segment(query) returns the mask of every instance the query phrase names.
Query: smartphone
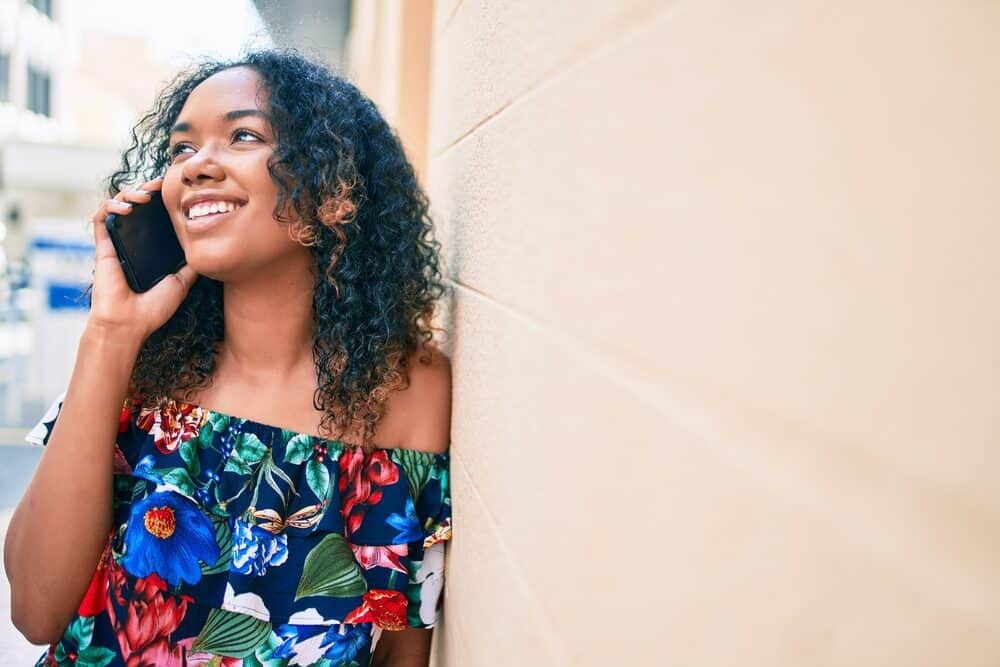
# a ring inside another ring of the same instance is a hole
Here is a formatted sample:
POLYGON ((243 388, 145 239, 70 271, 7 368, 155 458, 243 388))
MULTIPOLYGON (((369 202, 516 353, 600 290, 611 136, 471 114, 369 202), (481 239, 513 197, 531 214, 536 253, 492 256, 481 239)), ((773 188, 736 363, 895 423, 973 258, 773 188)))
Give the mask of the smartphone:
POLYGON ((179 270, 186 262, 184 254, 159 191, 152 191, 148 203, 132 203, 132 211, 126 215, 109 214, 106 218, 105 225, 112 241, 128 284, 134 292, 146 292, 165 277, 179 270))

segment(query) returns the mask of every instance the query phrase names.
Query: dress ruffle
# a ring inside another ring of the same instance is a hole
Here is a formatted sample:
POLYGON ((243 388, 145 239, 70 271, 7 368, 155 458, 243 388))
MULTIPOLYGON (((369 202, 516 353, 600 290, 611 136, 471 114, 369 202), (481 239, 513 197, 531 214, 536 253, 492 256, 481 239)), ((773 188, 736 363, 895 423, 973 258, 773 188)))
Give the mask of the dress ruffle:
MULTIPOLYGON (((166 592, 193 605, 243 614, 277 626, 320 626, 377 626, 385 630, 434 627, 439 617, 444 575, 444 542, 451 538, 450 455, 391 447, 366 454, 359 448, 170 400, 162 407, 149 409, 127 403, 123 408, 114 461, 114 527, 109 540, 113 568, 132 591, 153 575, 166 592)), ((62 404, 61 395, 25 440, 38 445, 46 444, 62 404)))

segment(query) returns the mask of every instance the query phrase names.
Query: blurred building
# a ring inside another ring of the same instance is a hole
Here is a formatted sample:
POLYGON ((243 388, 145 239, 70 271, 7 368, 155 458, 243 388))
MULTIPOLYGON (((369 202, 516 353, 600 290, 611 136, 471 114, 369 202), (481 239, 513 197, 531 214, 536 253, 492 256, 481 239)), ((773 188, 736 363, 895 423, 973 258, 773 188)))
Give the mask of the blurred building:
POLYGON ((66 73, 73 67, 75 55, 72 39, 59 20, 59 4, 48 0, 0 0, 0 241, 0 305, 3 309, 0 327, 0 425, 19 425, 24 421, 23 412, 34 413, 44 400, 46 377, 56 381, 65 345, 56 345, 45 359, 30 354, 39 342, 53 343, 52 332, 81 322, 80 309, 70 301, 65 308, 48 308, 48 289, 60 295, 55 301, 61 306, 67 293, 85 280, 85 260, 89 245, 80 224, 72 225, 72 217, 87 174, 111 153, 73 147, 73 121, 67 116, 66 73), (53 271, 52 275, 30 272, 30 254, 37 249, 40 266, 53 271), (25 289, 30 280, 34 289, 25 289))
POLYGON ((139 112, 149 107, 155 92, 175 69, 152 57, 147 37, 80 29, 68 12, 86 11, 86 3, 71 3, 66 0, 0 0, 0 427, 9 426, 13 434, 64 389, 72 369, 78 338, 86 319, 86 303, 78 297, 92 277, 93 237, 88 222, 104 192, 105 180, 118 165, 124 143, 139 112))
POLYGON ((351 18, 351 0, 252 0, 272 40, 279 46, 295 47, 319 58, 335 70, 342 70, 345 64, 345 43, 351 18))

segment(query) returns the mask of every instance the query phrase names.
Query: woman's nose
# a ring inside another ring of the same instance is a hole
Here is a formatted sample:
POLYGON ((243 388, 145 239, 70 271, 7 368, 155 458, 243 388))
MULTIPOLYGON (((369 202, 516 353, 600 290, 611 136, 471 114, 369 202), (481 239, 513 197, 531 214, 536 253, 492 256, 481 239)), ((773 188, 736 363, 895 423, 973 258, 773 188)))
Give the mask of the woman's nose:
POLYGON ((185 160, 182 169, 182 179, 187 185, 201 180, 220 179, 224 176, 224 170, 217 160, 213 150, 208 147, 204 147, 196 153, 185 160))

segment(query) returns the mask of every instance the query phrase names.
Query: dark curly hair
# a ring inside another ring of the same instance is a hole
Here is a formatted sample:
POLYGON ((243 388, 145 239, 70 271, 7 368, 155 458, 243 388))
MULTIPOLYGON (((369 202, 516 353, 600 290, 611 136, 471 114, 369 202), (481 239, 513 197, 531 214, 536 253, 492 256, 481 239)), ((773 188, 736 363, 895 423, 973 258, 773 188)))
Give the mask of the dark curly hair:
MULTIPOLYGON (((313 408, 325 412, 319 427, 324 438, 363 426, 361 447, 371 452, 371 439, 389 393, 409 386, 406 361, 419 348, 423 352, 434 336, 432 322, 437 304, 446 289, 439 269, 440 243, 433 238, 428 198, 418 183, 398 137, 372 102, 345 78, 292 48, 245 51, 237 60, 202 60, 168 82, 153 106, 132 128, 131 145, 123 152, 121 166, 106 181, 110 198, 129 186, 159 177, 169 165, 169 133, 190 92, 209 76, 231 67, 248 66, 259 74, 267 98, 266 111, 276 136, 276 148, 267 165, 279 194, 273 217, 279 224, 290 224, 290 235, 311 249, 317 267, 312 306, 316 333, 313 349, 318 379, 313 408), (289 201, 301 222, 283 214, 289 201)), ((210 385, 217 346, 223 337, 222 283, 201 275, 174 315, 144 342, 133 370, 127 399, 143 404, 164 403, 173 390, 185 392, 210 385)))

